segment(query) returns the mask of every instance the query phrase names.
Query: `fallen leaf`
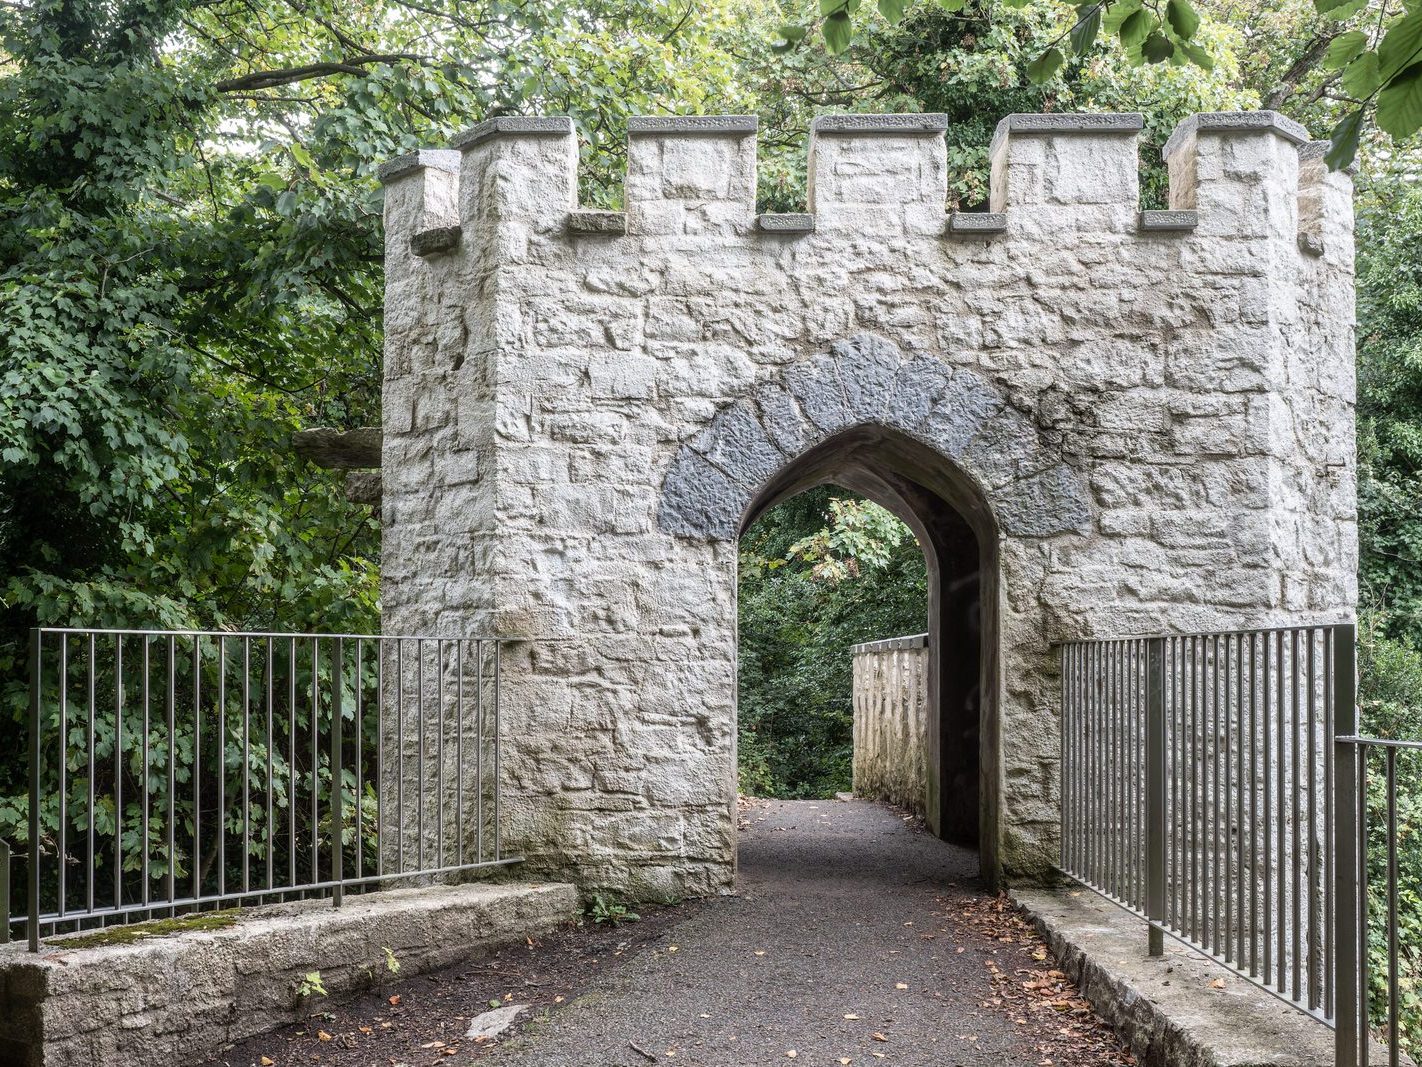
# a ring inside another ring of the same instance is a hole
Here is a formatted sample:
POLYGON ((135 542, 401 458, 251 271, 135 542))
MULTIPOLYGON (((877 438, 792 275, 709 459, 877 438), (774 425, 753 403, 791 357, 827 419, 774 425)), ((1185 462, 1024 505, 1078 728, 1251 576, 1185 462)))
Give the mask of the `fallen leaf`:
POLYGON ((909 988, 907 984, 902 982, 898 982, 895 986, 896 989, 901 990, 906 990, 909 988))
POLYGON ((332 1035, 324 1030, 320 1030, 318 1033, 318 1039, 322 1042, 328 1042, 333 1040, 332 1035))
POLYGON ((787 1057, 793 1059, 798 1056, 798 1052, 792 1049, 787 1051, 786 1054, 787 1057))
POLYGON ((888 1040, 887 1036, 880 1032, 874 1032, 872 1035, 873 1040, 881 1042, 887 1042, 888 1040))
POLYGON ((261 1056, 259 1061, 262 1067, 274 1067, 275 1061, 266 1056, 261 1056))
POLYGON ((388 1003, 393 1006, 398 1006, 401 1002, 401 997, 398 993, 388 998, 388 1003))
POLYGON ((853 1013, 847 1013, 842 1017, 847 1020, 856 1020, 860 1019, 860 1015, 853 1013))
POLYGON ((1222 989, 1226 987, 1226 981, 1222 978, 1216 978, 1209 983, 1211 988, 1222 989))
POLYGON ((766 950, 755 950, 754 954, 757 956, 763 956, 766 954, 766 950))

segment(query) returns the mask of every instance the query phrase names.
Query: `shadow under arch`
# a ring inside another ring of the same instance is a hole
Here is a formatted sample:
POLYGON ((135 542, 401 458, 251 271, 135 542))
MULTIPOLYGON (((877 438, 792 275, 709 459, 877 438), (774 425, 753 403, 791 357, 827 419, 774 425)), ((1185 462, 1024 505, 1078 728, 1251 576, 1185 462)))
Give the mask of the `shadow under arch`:
POLYGON ((983 876, 994 879, 998 810, 996 682, 996 635, 997 529, 992 513, 976 487, 948 461, 902 433, 882 426, 862 425, 831 436, 788 463, 752 500, 740 522, 741 533, 772 506, 818 485, 832 483, 861 494, 896 514, 912 530, 924 555, 928 574, 928 642, 925 813, 930 830, 944 839, 979 849, 983 876))

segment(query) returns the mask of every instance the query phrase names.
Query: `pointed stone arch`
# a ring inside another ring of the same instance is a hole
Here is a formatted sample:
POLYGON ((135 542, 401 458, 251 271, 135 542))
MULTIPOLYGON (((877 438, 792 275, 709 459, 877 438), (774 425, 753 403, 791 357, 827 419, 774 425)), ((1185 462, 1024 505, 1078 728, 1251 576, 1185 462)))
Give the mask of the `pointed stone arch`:
POLYGON ((832 344, 829 351, 792 365, 720 409, 702 433, 681 445, 662 484, 658 526, 668 534, 705 540, 735 539, 766 489, 781 471, 827 439, 862 427, 887 429, 913 439, 948 461, 969 480, 991 510, 997 529, 1006 537, 1037 538, 1089 530, 1092 518, 1088 494, 1078 473, 1042 441, 1036 426, 1010 404, 999 388, 972 369, 953 368, 931 354, 908 355, 881 336, 863 334, 832 344))

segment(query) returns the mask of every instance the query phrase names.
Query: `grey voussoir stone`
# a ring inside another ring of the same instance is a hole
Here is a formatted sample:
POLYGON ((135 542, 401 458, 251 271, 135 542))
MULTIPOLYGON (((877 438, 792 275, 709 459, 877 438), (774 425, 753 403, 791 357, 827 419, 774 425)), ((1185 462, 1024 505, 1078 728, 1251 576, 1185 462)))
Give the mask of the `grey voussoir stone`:
POLYGON ((947 457, 958 457, 982 427, 1005 406, 1005 400, 996 388, 972 370, 957 369, 918 428, 919 434, 934 448, 947 457))
POLYGON ((748 400, 742 400, 718 413, 705 432, 692 442, 692 447, 735 480, 749 489, 756 489, 776 473, 786 460, 784 454, 772 444, 748 400))
POLYGON ((849 414, 855 421, 869 422, 880 419, 892 392, 899 369, 903 362, 902 352, 897 346, 880 337, 869 334, 860 334, 848 340, 837 342, 831 346, 849 414))
POLYGON ((740 517, 749 501, 748 493, 698 453, 684 448, 677 455, 663 483, 658 518, 658 527, 668 534, 711 540, 726 540, 738 536, 740 517))

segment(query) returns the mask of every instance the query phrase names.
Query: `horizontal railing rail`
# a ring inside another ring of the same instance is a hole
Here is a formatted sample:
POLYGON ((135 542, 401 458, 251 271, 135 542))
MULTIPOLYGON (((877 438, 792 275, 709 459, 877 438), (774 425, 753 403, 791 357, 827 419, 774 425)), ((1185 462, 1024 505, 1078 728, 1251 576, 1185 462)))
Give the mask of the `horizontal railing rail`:
POLYGON ((0 932, 23 924, 32 950, 51 934, 226 905, 327 895, 339 906, 345 891, 431 880, 519 861, 505 854, 501 833, 500 638, 42 628, 31 631, 28 825, 12 859, 26 876, 6 887, 10 863, 0 863, 0 932))

